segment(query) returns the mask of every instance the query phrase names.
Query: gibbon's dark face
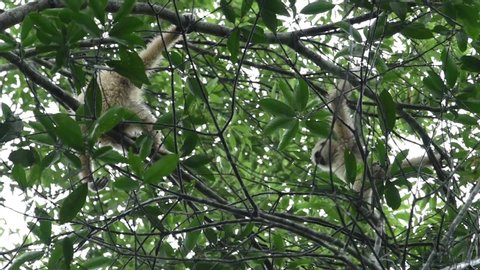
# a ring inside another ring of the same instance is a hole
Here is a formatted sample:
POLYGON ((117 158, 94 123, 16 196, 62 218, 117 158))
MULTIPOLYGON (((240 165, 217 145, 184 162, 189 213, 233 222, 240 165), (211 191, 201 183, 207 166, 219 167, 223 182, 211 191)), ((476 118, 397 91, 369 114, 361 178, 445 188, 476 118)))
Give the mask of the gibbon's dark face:
POLYGON ((323 139, 325 140, 320 140, 315 146, 313 149, 311 158, 313 162, 317 165, 321 166, 325 166, 329 165, 333 151, 330 151, 330 147, 334 148, 334 141, 330 142, 329 140, 323 139))

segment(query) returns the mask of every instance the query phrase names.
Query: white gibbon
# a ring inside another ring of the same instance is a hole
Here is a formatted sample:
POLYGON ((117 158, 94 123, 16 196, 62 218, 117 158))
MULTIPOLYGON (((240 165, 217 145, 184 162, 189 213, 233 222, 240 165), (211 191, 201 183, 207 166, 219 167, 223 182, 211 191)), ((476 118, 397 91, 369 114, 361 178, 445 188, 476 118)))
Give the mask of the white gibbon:
MULTIPOLYGON (((137 124, 122 125, 122 131, 130 135, 140 132, 147 134, 154 139, 154 147, 159 151, 168 152, 161 147, 163 138, 161 133, 154 130, 152 125, 156 123, 156 118, 148 107, 144 102, 143 94, 143 90, 137 87, 126 78, 113 71, 101 70, 97 74, 97 80, 102 96, 102 110, 103 112, 112 107, 118 106, 123 107, 136 114, 140 122, 137 124)), ((146 70, 157 66, 162 55, 165 51, 176 43, 182 36, 182 27, 173 25, 166 31, 152 40, 139 54, 143 62, 146 70)), ((87 181, 91 190, 98 190, 103 188, 109 181, 105 178, 94 180, 91 159, 88 153, 80 154, 81 168, 80 176, 83 181, 87 181)), ((114 142, 105 135, 100 138, 102 143, 114 145, 114 142)), ((194 20, 193 14, 185 16, 189 27, 194 20)), ((84 92, 76 98, 80 101, 79 102, 84 103, 84 92)))
MULTIPOLYGON (((320 139, 313 148, 311 156, 311 160, 321 169, 332 173, 346 182, 345 152, 350 151, 358 162, 363 162, 361 154, 361 144, 357 143, 354 132, 355 128, 354 122, 347 107, 346 100, 352 90, 352 85, 344 80, 338 80, 335 91, 330 94, 326 102, 333 115, 333 132, 329 138, 320 139)), ((377 255, 381 247, 381 234, 383 234, 383 220, 379 212, 374 207, 371 184, 379 183, 377 181, 385 181, 389 176, 380 165, 373 164, 368 168, 372 181, 371 182, 361 176, 357 176, 353 185, 353 190, 362 196, 362 200, 365 205, 360 205, 359 209, 365 216, 373 221, 378 233, 375 242, 374 251, 377 255)), ((428 159, 421 157, 405 160, 400 164, 400 168, 417 167, 431 164, 428 159)))
MULTIPOLYGON (((355 128, 354 122, 347 107, 346 100, 347 97, 353 89, 351 84, 344 80, 338 80, 336 86, 336 90, 331 93, 327 99, 327 103, 333 115, 333 132, 329 138, 323 138, 318 141, 312 150, 311 159, 319 168, 325 171, 331 172, 341 179, 345 181, 346 177, 345 159, 344 155, 346 151, 351 152, 358 162, 362 160, 360 146, 356 139, 354 134, 355 128)), ((364 181, 363 177, 357 177, 353 185, 353 189, 358 193, 362 194, 363 200, 370 208, 372 205, 372 190, 368 181, 364 181)), ((400 164, 400 168, 427 166, 431 165, 429 158, 417 157, 416 158, 405 160, 400 164)), ((374 181, 385 181, 385 177, 389 177, 389 172, 385 172, 379 165, 374 164, 369 167, 370 175, 374 181)))

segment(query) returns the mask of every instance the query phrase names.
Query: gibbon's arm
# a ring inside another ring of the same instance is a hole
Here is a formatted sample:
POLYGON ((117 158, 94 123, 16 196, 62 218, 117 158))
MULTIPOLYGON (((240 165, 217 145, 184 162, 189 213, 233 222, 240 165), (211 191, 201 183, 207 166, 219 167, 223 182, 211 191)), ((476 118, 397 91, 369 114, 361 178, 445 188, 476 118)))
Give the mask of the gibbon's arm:
POLYGON ((146 69, 152 68, 156 67, 162 55, 166 50, 174 45, 182 36, 180 27, 174 25, 170 27, 169 26, 168 30, 154 38, 151 42, 149 42, 145 49, 138 54, 143 61, 146 69))

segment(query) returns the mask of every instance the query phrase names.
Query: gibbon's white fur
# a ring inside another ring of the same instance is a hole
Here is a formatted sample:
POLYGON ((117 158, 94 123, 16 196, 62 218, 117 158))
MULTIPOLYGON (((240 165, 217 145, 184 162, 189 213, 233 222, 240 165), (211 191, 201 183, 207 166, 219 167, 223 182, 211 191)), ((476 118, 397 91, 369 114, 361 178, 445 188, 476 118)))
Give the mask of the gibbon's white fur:
MULTIPOLYGON (((349 150, 353 154, 358 162, 362 160, 359 145, 355 139, 354 133, 355 127, 353 119, 350 115, 346 102, 346 98, 352 90, 351 84, 344 80, 338 80, 335 91, 330 94, 328 98, 327 103, 333 114, 333 134, 328 138, 319 140, 314 147, 312 151, 311 160, 321 169, 325 171, 330 171, 343 180, 346 180, 346 173, 344 157, 345 150, 349 150)), ((362 177, 357 177, 353 185, 353 189, 357 192, 363 194, 363 200, 370 208, 372 205, 372 190, 362 177)), ((428 158, 420 157, 404 160, 400 166, 402 168, 424 166, 432 165, 428 158)), ((370 167, 370 174, 374 181, 384 181, 389 174, 384 171, 380 166, 375 164, 370 167)))
MULTIPOLYGON (((150 135, 154 138, 154 145, 157 150, 162 150, 161 148, 163 137, 159 132, 155 132, 153 125, 157 120, 150 110, 144 103, 143 91, 128 80, 128 79, 113 71, 102 70, 97 73, 97 82, 102 93, 102 110, 106 111, 109 107, 118 106, 124 107, 137 115, 141 122, 137 125, 128 124, 124 127, 124 131, 128 134, 134 134, 140 131, 150 135)), ((156 67, 160 59, 163 52, 175 44, 181 37, 181 29, 176 26, 171 26, 166 32, 154 38, 139 54, 147 70, 156 67)), ((91 190, 97 190, 103 188, 106 184, 108 180, 106 178, 95 181, 92 175, 91 157, 87 154, 82 154, 80 157, 82 168, 81 167, 80 177, 88 182, 91 190)), ((102 143, 113 144, 110 139, 103 136, 101 139, 102 143)), ((78 101, 84 104, 84 95, 83 93, 77 97, 78 101)))

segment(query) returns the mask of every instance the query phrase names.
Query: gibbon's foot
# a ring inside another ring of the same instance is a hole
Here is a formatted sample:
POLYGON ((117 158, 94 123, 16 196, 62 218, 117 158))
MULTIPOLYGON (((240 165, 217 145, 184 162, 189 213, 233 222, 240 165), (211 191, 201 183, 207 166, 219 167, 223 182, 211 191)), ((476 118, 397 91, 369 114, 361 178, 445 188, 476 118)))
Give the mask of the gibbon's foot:
POLYGON ((101 177, 101 178, 94 180, 96 181, 90 182, 89 181, 88 186, 90 190, 95 192, 103 189, 107 184, 109 180, 107 177, 101 177))

